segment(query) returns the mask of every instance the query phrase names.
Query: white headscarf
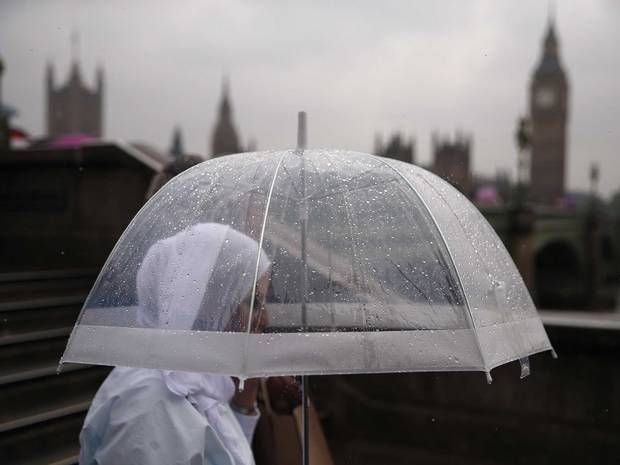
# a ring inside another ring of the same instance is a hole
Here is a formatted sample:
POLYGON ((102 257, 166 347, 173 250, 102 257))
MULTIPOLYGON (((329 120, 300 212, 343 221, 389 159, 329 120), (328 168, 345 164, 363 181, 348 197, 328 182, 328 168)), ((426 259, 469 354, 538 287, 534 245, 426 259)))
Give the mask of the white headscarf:
MULTIPOLYGON (((262 276, 271 265, 267 256, 254 240, 228 226, 214 223, 202 223, 182 231, 171 237, 155 243, 148 251, 137 274, 137 289, 139 304, 137 322, 144 327, 185 330, 192 329, 207 331, 246 331, 248 322, 232 320, 237 316, 235 310, 252 289, 257 259, 260 252, 258 277, 262 276)), ((165 383, 170 391, 189 400, 200 411, 204 414, 238 465, 253 464, 251 451, 245 438, 223 415, 223 403, 227 404, 234 394, 235 388, 230 377, 203 373, 162 371, 165 383)))

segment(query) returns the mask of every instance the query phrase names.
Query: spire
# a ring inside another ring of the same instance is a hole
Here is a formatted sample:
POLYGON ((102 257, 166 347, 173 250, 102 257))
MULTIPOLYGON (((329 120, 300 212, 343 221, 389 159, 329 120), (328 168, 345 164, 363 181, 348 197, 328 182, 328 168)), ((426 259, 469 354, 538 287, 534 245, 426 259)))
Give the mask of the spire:
POLYGON ((181 130, 179 126, 176 126, 174 130, 171 144, 169 152, 175 158, 180 157, 184 152, 184 148, 183 146, 181 130))
POLYGON ((232 120, 232 106, 230 102, 230 86, 228 77, 224 76, 222 83, 222 94, 220 102, 218 118, 213 132, 211 150, 212 155, 215 156, 242 152, 238 136, 232 120))
POLYGON ((536 75, 547 75, 559 72, 562 70, 559 53, 559 46, 556 31, 555 19, 556 15, 552 2, 549 7, 546 32, 544 37, 541 57, 540 62, 536 70, 536 75))
POLYGON ((558 49, 557 51, 558 46, 557 39, 555 31, 555 7, 554 3, 550 0, 548 8, 548 15, 547 30, 546 35, 544 41, 544 54, 547 56, 557 56, 558 49))
POLYGON ((549 0, 548 3, 548 9, 547 16, 548 24, 548 28, 553 28, 554 22, 555 24, 555 13, 556 15, 555 8, 555 3, 553 0, 549 0))
POLYGON ((79 67, 78 63, 79 57, 79 35, 75 27, 70 34, 71 60, 70 81, 80 81, 81 79, 79 67))
POLYGON ((557 38, 555 32, 554 24, 550 23, 547 30, 546 36, 544 40, 544 54, 548 56, 558 56, 558 45, 557 38))
POLYGON ((71 54, 71 62, 73 63, 77 63, 79 59, 79 34, 75 28, 73 28, 73 29, 70 36, 71 54))
POLYGON ((220 107, 219 111, 221 120, 230 120, 232 115, 230 102, 229 99, 230 84, 228 76, 224 76, 222 82, 222 95, 220 103, 220 107))
POLYGON ((53 64, 49 60, 46 65, 46 84, 48 89, 50 90, 53 88, 54 84, 54 71, 53 64))

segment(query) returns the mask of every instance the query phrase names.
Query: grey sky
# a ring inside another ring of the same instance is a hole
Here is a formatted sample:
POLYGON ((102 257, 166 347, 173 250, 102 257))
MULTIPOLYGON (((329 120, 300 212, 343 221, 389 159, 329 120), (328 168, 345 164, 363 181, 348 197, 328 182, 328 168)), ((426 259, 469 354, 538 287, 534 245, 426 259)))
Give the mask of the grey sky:
MULTIPOLYGON (((3 85, 3 99, 21 111, 16 123, 35 134, 43 134, 45 61, 54 62, 57 82, 66 80, 70 58, 70 34, 73 27, 80 31, 80 66, 87 82, 93 83, 96 64, 105 68, 105 134, 110 137, 147 141, 164 150, 169 145, 174 124, 181 125, 187 150, 205 155, 215 117, 223 73, 230 75, 234 116, 244 144, 256 137, 260 149, 289 147, 295 143, 296 112, 304 108, 309 114, 309 145, 372 151, 374 133, 400 130, 417 138, 418 160, 424 164, 430 160, 430 139, 433 128, 448 134, 459 128, 474 135, 474 171, 492 175, 498 168, 515 172, 516 156, 513 139, 516 118, 525 112, 530 74, 538 59, 547 19, 547 3, 542 1, 439 1, 435 2, 393 1, 220 1, 43 1, 3 0, 0 6, 0 51, 7 68, 3 85)), ((556 18, 562 57, 571 84, 568 167, 568 188, 588 188, 588 166, 594 159, 601 164, 601 190, 606 196, 620 187, 620 52, 620 3, 611 0, 593 1, 557 1, 556 18)))

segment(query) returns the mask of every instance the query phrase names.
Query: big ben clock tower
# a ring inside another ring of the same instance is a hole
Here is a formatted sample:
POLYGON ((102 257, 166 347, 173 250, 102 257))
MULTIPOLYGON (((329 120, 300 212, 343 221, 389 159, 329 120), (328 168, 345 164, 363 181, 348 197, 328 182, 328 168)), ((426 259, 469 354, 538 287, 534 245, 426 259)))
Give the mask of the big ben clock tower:
POLYGON ((532 134, 531 145, 532 150, 531 159, 530 196, 534 202, 548 204, 555 204, 564 196, 566 163, 566 129, 568 113, 568 85, 567 78, 560 61, 558 43, 553 22, 550 19, 544 41, 541 60, 533 74, 530 87, 529 102, 532 134))

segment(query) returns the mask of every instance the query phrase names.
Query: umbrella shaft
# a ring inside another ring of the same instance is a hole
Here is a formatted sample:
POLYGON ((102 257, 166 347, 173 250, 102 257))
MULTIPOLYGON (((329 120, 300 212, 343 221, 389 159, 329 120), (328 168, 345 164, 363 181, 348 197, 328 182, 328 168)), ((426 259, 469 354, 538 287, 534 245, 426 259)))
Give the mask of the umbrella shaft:
POLYGON ((302 376, 302 423, 303 427, 302 442, 302 465, 309 465, 309 398, 308 394, 309 386, 308 384, 309 378, 308 376, 302 376))
MULTIPOLYGON (((305 112, 300 112, 298 116, 298 148, 301 152, 301 190, 302 205, 300 205, 301 247, 301 324, 303 331, 307 331, 307 311, 306 307, 308 282, 307 251, 306 240, 308 212, 307 207, 305 179, 305 159, 303 154, 306 144, 306 116, 305 112)), ((302 426, 303 430, 302 439, 302 465, 309 465, 309 416, 308 377, 303 374, 301 383, 302 391, 302 426)))
POLYGON ((302 218, 301 223, 301 263, 302 267, 301 280, 301 326, 303 331, 307 331, 307 298, 308 274, 307 264, 306 243, 306 220, 302 218))
POLYGON ((303 330, 307 332, 307 312, 306 305, 307 299, 308 277, 307 252, 307 223, 308 215, 306 195, 305 176, 305 160, 303 157, 303 151, 302 151, 300 188, 302 199, 300 207, 301 251, 301 325, 303 330))

